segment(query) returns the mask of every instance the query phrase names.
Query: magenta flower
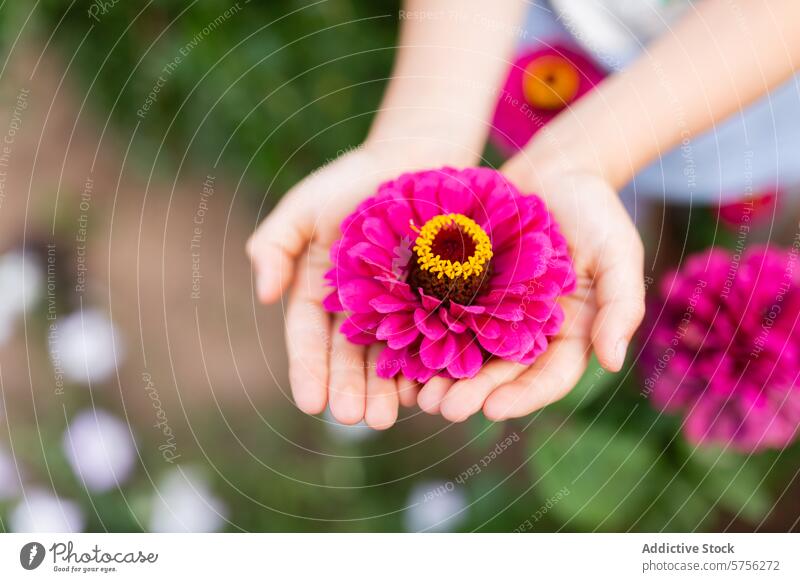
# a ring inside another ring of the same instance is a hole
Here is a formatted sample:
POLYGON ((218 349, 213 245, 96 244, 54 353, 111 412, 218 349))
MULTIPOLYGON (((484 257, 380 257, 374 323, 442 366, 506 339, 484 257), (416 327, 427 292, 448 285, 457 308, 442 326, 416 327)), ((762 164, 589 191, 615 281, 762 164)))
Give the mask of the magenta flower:
POLYGON ((376 195, 364 201, 342 224, 342 238, 331 248, 332 269, 325 275, 335 289, 323 303, 328 311, 347 311, 349 315, 339 330, 354 344, 386 343, 378 363, 378 376, 393 377, 401 371, 407 377, 423 383, 436 374, 454 378, 472 378, 489 355, 529 365, 542 353, 563 322, 564 314, 556 299, 574 289, 575 279, 565 239, 540 198, 522 194, 499 173, 488 168, 444 169, 405 174, 380 186, 376 195))
POLYGON ((665 411, 686 413, 684 429, 690 441, 729 444, 742 452, 784 447, 796 437, 800 423, 800 335, 797 328, 797 319, 800 312, 800 272, 796 248, 789 251, 760 246, 747 249, 741 257, 725 250, 715 249, 690 257, 680 271, 669 275, 661 281, 657 307, 651 311, 651 332, 644 350, 645 388, 656 405, 665 411))
POLYGON ((720 221, 734 231, 743 225, 747 227, 767 222, 775 216, 779 203, 779 190, 768 190, 753 195, 748 199, 731 202, 718 206, 717 211, 720 221))
POLYGON ((592 62, 590 58, 576 49, 558 45, 537 48, 523 54, 516 60, 510 70, 497 104, 492 125, 491 140, 506 153, 513 154, 524 146, 534 134, 563 110, 589 91, 604 78, 605 73, 592 62))

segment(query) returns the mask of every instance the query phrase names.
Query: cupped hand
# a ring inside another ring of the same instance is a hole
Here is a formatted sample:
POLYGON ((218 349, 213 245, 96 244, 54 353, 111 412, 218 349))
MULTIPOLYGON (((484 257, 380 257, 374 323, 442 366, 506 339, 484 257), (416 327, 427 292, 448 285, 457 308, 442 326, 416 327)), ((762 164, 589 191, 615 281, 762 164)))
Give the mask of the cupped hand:
POLYGON ((545 177, 522 155, 511 160, 501 171, 523 192, 535 192, 543 198, 558 222, 568 243, 577 277, 577 291, 560 299, 565 315, 563 326, 546 351, 530 366, 499 360, 489 360, 475 377, 457 381, 436 377, 427 382, 418 395, 419 407, 432 414, 440 414, 450 421, 461 422, 482 409, 487 419, 500 420, 525 416, 565 396, 575 385, 586 368, 592 348, 603 367, 610 371, 617 371, 622 367, 629 342, 644 316, 643 248, 639 235, 614 190, 600 176, 579 172, 558 172, 545 177))
POLYGON ((323 276, 330 267, 329 250, 340 234, 340 223, 362 200, 375 193, 379 184, 404 172, 420 169, 437 157, 409 148, 370 145, 357 148, 312 173, 285 195, 277 206, 261 224, 248 242, 247 249, 255 271, 257 296, 262 303, 273 303, 291 286, 285 316, 285 331, 289 361, 289 376, 293 398, 300 409, 309 414, 319 414, 328 405, 334 418, 345 424, 354 424, 363 420, 374 429, 384 429, 393 425, 397 418, 399 404, 414 406, 419 386, 408 380, 379 378, 376 373, 376 362, 381 346, 366 347, 349 343, 338 330, 344 318, 343 314, 330 315, 322 306, 323 299, 330 291, 323 276))

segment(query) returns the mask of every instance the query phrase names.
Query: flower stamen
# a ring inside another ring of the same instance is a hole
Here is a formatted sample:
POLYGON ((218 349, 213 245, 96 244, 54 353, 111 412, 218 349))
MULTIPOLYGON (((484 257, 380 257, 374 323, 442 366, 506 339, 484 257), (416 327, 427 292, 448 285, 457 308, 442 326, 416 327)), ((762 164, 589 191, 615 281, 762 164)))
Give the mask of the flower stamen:
POLYGON ((493 255, 491 241, 483 229, 473 220, 461 214, 451 213, 435 216, 426 222, 420 230, 413 249, 416 254, 418 268, 440 278, 446 277, 452 280, 460 278, 467 279, 473 275, 478 276, 485 270, 493 255))
POLYGON ((434 216, 420 228, 410 225, 418 234, 412 249, 414 253, 410 261, 408 282, 414 290, 420 289, 430 296, 436 297, 446 302, 453 301, 463 305, 469 305, 476 299, 484 285, 491 278, 493 252, 490 239, 483 229, 473 220, 461 214, 452 213, 434 216))

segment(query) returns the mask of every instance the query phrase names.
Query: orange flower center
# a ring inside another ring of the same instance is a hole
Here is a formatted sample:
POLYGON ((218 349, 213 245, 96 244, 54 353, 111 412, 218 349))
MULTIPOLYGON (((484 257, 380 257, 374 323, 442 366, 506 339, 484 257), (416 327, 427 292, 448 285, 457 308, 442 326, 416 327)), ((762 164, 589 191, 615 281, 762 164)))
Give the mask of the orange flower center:
POLYGON ((525 69, 523 76, 523 91, 526 101, 533 107, 548 110, 555 110, 562 109, 573 101, 577 95, 580 83, 580 77, 576 68, 565 58, 555 55, 546 55, 530 62, 525 69))

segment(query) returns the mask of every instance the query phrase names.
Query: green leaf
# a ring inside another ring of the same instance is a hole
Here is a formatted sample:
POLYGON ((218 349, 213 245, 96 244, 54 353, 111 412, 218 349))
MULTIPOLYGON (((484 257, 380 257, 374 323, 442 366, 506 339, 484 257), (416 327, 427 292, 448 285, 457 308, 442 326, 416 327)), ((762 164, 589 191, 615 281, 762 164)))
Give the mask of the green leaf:
POLYGON ((758 457, 743 455, 729 450, 725 451, 715 447, 691 447, 687 445, 687 453, 690 465, 702 491, 709 500, 732 513, 753 522, 760 521, 771 509, 774 501, 764 479, 765 469, 758 457))
POLYGON ((653 504, 635 525, 635 530, 649 532, 692 532, 704 530, 714 516, 705 497, 695 482, 682 473, 673 477, 665 474, 663 483, 653 495, 653 504))
POLYGON ((548 510, 568 521, 564 529, 573 530, 577 528, 607 530, 621 529, 633 523, 647 506, 660 481, 656 453, 647 442, 629 434, 597 423, 589 424, 577 420, 564 425, 548 435, 541 435, 538 443, 532 443, 531 467, 539 485, 538 489, 546 505, 550 501, 548 510))
POLYGON ((470 442, 471 446, 481 449, 494 445, 497 441, 501 439, 505 428, 503 424, 486 419, 481 413, 473 416, 467 421, 467 428, 472 438, 470 442))

